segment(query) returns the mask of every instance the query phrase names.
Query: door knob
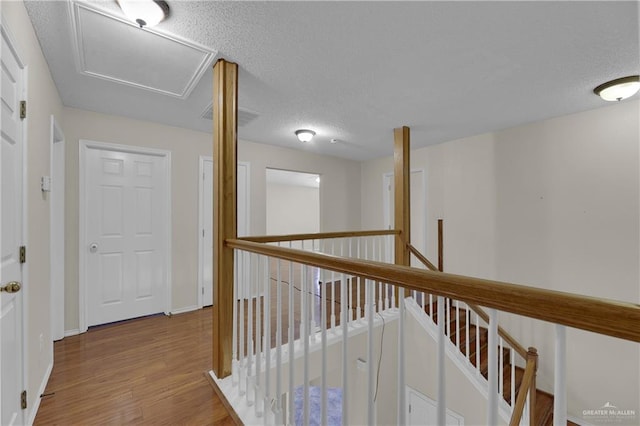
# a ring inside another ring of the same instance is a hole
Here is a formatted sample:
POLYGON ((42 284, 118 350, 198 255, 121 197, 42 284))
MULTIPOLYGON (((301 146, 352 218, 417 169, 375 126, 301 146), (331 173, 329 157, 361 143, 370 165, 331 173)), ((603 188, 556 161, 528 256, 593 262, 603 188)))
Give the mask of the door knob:
POLYGON ((98 244, 97 243, 93 243, 89 245, 89 251, 92 253, 96 253, 98 248, 98 244))
POLYGON ((6 286, 2 287, 0 287, 0 292, 5 291, 3 292, 11 293, 15 293, 21 290, 21 285, 19 282, 13 281, 9 282, 6 286))

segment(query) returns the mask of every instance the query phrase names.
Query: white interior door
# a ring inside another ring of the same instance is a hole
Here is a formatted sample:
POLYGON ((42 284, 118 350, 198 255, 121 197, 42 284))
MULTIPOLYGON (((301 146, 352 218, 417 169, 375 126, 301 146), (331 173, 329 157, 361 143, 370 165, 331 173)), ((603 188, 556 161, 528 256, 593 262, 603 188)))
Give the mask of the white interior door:
POLYGON ((165 311, 168 285, 168 264, 171 260, 168 254, 168 237, 171 228, 168 219, 168 156, 140 152, 130 152, 120 149, 91 144, 81 140, 84 156, 84 173, 82 178, 84 191, 84 237, 80 250, 84 250, 87 326, 133 318, 165 311))
MULTIPOLYGON (((200 227, 199 284, 201 299, 201 306, 209 306, 213 304, 213 159, 209 157, 200 157, 200 168, 201 172, 199 204, 200 227)), ((250 163, 239 162, 237 166, 237 197, 238 201, 237 214, 237 228, 238 236, 247 236, 249 232, 249 189, 250 163)))
POLYGON ((23 130, 19 107, 23 94, 24 69, 10 40, 7 29, 3 20, 0 60, 1 64, 1 120, 2 124, 0 156, 0 174, 1 178, 0 193, 0 285, 3 289, 0 294, 0 425, 24 424, 24 414, 21 408, 21 393, 24 388, 23 364, 23 290, 19 288, 23 284, 23 272, 18 249, 23 243, 23 164, 23 130))
POLYGON ((51 115, 51 181, 50 204, 50 241, 51 247, 50 251, 51 285, 51 317, 52 337, 54 341, 64 339, 64 317, 65 307, 64 303, 65 297, 64 279, 65 271, 65 191, 65 138, 54 117, 51 115))

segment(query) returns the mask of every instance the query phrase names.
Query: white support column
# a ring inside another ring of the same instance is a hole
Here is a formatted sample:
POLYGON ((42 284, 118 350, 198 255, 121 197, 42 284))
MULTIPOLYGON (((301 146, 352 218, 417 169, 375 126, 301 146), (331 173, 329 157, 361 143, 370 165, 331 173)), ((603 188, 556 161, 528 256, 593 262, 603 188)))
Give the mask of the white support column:
POLYGON ((488 344, 488 380, 489 384, 488 395, 487 424, 490 426, 497 425, 498 419, 498 376, 497 372, 498 362, 498 312, 494 309, 488 309, 489 319, 488 344))
POLYGON ((566 369, 566 327, 561 325, 555 324, 555 343, 554 400, 553 422, 554 426, 563 425, 567 425, 567 408, 566 369))
POLYGON ((437 296, 438 337, 437 342, 438 346, 437 357, 438 385, 437 416, 437 425, 446 425, 446 382, 445 359, 445 346, 447 338, 445 334, 445 298, 441 296, 437 296))

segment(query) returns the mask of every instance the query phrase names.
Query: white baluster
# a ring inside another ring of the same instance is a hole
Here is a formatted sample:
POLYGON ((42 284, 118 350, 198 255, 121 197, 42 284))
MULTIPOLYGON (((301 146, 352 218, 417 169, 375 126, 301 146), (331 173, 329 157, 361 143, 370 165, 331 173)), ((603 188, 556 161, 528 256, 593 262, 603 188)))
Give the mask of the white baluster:
POLYGON ((321 391, 321 425, 328 425, 327 418, 327 320, 326 297, 326 291, 321 291, 321 339, 322 361, 321 391))
POLYGON ((555 351, 554 384, 554 405, 553 420, 554 426, 563 425, 567 425, 567 410, 566 367, 566 328, 561 325, 555 325, 555 351))
POLYGON ((239 350, 239 369, 240 373, 239 382, 239 391, 241 396, 246 395, 246 372, 244 367, 246 363, 245 317, 245 306, 246 294, 244 270, 244 258, 245 252, 240 250, 239 254, 240 256, 238 264, 240 281, 239 282, 240 296, 239 305, 240 303, 239 312, 239 331, 240 335, 239 342, 240 345, 239 350))
POLYGON ((404 300, 405 292, 404 288, 399 288, 398 290, 400 299, 399 308, 398 339, 398 393, 397 409, 398 413, 398 425, 402 426, 406 424, 406 415, 405 410, 406 404, 405 365, 405 298, 404 300))
POLYGON ((445 328, 445 298, 441 296, 437 296, 437 302, 438 334, 437 345, 438 343, 437 360, 438 382, 437 419, 437 425, 446 425, 446 383, 445 360, 445 345, 446 341, 445 328))
POLYGON ((256 279, 256 287, 257 291, 256 298, 256 334, 255 338, 256 350, 256 365, 255 402, 255 413, 257 417, 261 417, 263 413, 263 402, 261 395, 262 350, 262 309, 263 299, 261 296, 263 286, 261 286, 263 274, 262 268, 264 268, 264 256, 256 256, 256 264, 257 270, 255 275, 256 279))
POLYGON ((456 338, 456 348, 460 351, 461 351, 460 344, 460 334, 461 330, 460 325, 460 313, 459 302, 457 299, 455 303, 456 304, 455 313, 456 319, 455 317, 455 322, 456 330, 455 328, 456 338))
MULTIPOLYGON (((265 412, 267 409, 272 410, 271 395, 270 383, 271 379, 271 302, 271 265, 270 258, 266 256, 266 262, 264 286, 264 320, 263 322, 264 332, 263 336, 264 340, 263 344, 265 355, 265 379, 264 400, 265 412)), ((264 418, 265 425, 268 424, 269 415, 265 415, 264 418)))
POLYGON ((466 334, 465 336, 466 358, 469 362, 469 347, 470 331, 469 327, 470 321, 470 310, 468 305, 465 305, 466 309, 465 310, 465 327, 466 334))
POLYGON ((495 309, 488 309, 489 319, 488 344, 488 380, 489 384, 488 393, 487 424, 491 426, 496 425, 498 420, 498 376, 496 373, 496 369, 498 365, 498 356, 497 352, 498 346, 498 334, 497 330, 498 314, 495 309))
POLYGON ((294 397, 295 393, 294 368, 295 341, 294 330, 295 325, 294 310, 294 305, 295 295, 293 282, 294 278, 293 270, 294 266, 293 262, 289 262, 289 273, 288 279, 289 283, 288 290, 288 342, 289 368, 289 418, 289 424, 295 424, 295 404, 291 402, 294 397))
POLYGON ((247 375, 246 379, 247 397, 247 402, 250 407, 254 404, 254 388, 252 384, 253 376, 253 345, 254 341, 253 336, 253 287, 252 266, 254 254, 252 253, 245 253, 245 262, 243 262, 243 267, 246 279, 246 285, 248 293, 248 309, 247 332, 247 375), (247 256, 249 261, 249 266, 247 269, 247 256))
POLYGON ((511 380, 510 383, 511 387, 510 392, 510 406, 514 408, 515 402, 515 352, 513 348, 510 349, 511 373, 510 371, 511 377, 510 375, 511 380))
MULTIPOLYGON (((332 269, 331 274, 331 328, 333 333, 336 333, 337 329, 336 328, 336 315, 335 311, 336 299, 336 293, 335 289, 336 281, 336 273, 332 269)), ((331 246, 331 254, 333 255, 335 251, 335 240, 333 240, 331 246)))
MULTIPOLYGON (((304 357, 303 384, 304 388, 303 407, 303 425, 309 425, 310 408, 309 405, 309 380, 310 382, 309 373, 309 327, 307 326, 304 331, 303 339, 304 349, 304 357)), ((303 293, 308 292, 308 282, 305 278, 302 283, 302 289, 303 293)), ((305 296, 304 300, 305 308, 304 310, 305 314, 309 311, 309 298, 305 296)), ((302 265, 303 277, 307 276, 307 265, 302 265)), ((308 319, 306 315, 302 317, 301 322, 308 324, 308 319)))
POLYGON ((277 279, 276 281, 277 285, 276 290, 276 329, 275 333, 276 357, 276 410, 275 410, 277 419, 282 416, 282 396, 283 392, 282 387, 282 289, 281 262, 278 258, 276 268, 277 279))
POLYGON ((366 300, 365 304, 366 314, 366 319, 368 320, 367 339, 367 348, 368 386, 368 396, 367 400, 368 404, 367 415, 367 425, 375 425, 375 408, 374 403, 375 377, 373 349, 374 343, 374 300, 375 282, 369 280, 365 280, 365 286, 366 300))
POLYGON ((499 338, 499 366, 498 393, 501 397, 504 393, 504 370, 503 372, 504 364, 504 343, 502 338, 499 338))
MULTIPOLYGON (((238 349, 238 327, 237 322, 238 320, 237 305, 233 306, 232 321, 232 382, 233 386, 237 385, 239 381, 238 349)), ((234 292, 233 290, 234 298, 233 300, 235 304, 238 298, 239 290, 238 282, 239 280, 238 268, 239 260, 238 256, 239 250, 234 250, 234 260, 235 258, 234 267, 234 292)), ((216 303, 215 299, 213 303, 216 303)))
POLYGON ((475 317, 476 319, 475 323, 476 337, 475 342, 476 346, 476 350, 475 354, 476 362, 475 367, 476 365, 476 372, 479 376, 481 374, 480 369, 480 319, 478 315, 476 313, 475 317))
MULTIPOLYGON (((348 367, 349 363, 348 352, 348 339, 347 306, 345 303, 341 303, 341 319, 340 324, 342 328, 342 425, 349 425, 348 416, 348 398, 349 392, 348 381, 348 367)), ((341 292, 341 301, 347 301, 346 286, 346 275, 341 273, 341 284, 340 288, 341 292)))

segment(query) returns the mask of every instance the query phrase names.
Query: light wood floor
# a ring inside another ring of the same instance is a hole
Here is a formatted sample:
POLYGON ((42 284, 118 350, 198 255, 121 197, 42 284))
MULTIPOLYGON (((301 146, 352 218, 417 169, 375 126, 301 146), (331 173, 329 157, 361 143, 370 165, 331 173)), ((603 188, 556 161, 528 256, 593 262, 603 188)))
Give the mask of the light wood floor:
POLYGON ((204 373, 210 369, 212 354, 212 316, 211 307, 193 312, 169 317, 160 315, 92 328, 85 334, 66 338, 54 345, 55 365, 35 420, 36 425, 138 424, 167 424, 230 425, 234 424, 206 378, 204 373))

